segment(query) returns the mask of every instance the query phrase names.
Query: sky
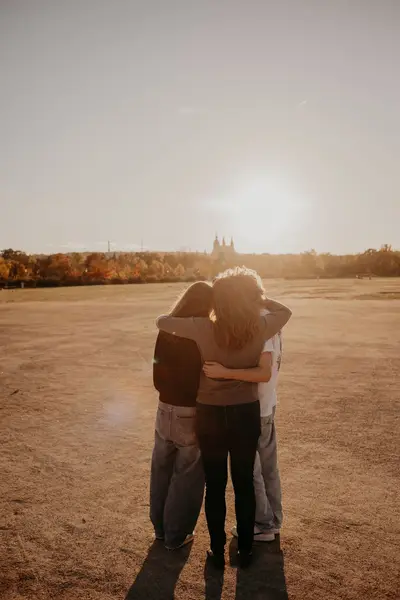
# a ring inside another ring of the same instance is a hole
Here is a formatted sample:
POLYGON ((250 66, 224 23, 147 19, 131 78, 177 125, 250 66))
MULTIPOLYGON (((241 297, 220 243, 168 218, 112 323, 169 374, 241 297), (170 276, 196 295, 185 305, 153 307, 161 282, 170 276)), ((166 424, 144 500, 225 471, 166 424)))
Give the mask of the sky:
POLYGON ((0 0, 0 248, 10 247, 31 252, 106 250, 109 239, 114 250, 211 250, 215 233, 234 238, 238 252, 296 253, 313 248, 320 252, 351 253, 388 243, 400 249, 400 4, 399 0, 90 0, 0 0))

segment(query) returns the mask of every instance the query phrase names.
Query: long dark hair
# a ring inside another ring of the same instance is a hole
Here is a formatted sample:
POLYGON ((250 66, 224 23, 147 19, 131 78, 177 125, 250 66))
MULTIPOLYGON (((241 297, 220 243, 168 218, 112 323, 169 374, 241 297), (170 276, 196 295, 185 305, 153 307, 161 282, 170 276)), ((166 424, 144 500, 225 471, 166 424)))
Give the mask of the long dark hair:
POLYGON ((234 350, 239 350, 252 340, 260 328, 260 310, 263 306, 265 294, 260 277, 254 270, 239 267, 225 271, 217 276, 213 283, 213 312, 211 317, 214 322, 214 334, 217 344, 222 348, 234 350))
POLYGON ((211 285, 205 282, 195 282, 184 291, 184 292, 176 302, 170 313, 171 316, 184 318, 187 317, 209 317, 212 307, 212 303, 213 291, 211 285))

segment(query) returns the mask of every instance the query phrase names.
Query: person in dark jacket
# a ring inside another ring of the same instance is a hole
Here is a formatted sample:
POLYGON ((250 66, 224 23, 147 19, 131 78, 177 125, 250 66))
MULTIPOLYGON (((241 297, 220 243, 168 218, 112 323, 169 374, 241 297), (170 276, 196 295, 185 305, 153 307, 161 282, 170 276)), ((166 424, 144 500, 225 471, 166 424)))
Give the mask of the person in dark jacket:
MULTIPOLYGON (((193 541, 193 533, 201 508, 204 492, 204 473, 195 433, 196 400, 203 361, 196 342, 160 331, 156 342, 153 366, 153 383, 160 395, 155 428, 155 442, 152 457, 150 491, 150 515, 157 539, 163 540, 168 549, 173 550, 193 541)), ((212 304, 212 287, 204 282, 197 282, 190 286, 178 301, 170 314, 176 317, 209 317, 212 304)))

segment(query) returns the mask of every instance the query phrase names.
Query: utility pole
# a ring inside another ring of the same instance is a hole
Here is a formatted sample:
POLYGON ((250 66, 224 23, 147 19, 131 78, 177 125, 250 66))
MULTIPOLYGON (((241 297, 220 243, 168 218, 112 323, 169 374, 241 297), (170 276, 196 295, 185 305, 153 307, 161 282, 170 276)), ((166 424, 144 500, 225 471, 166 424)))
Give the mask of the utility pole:
POLYGON ((108 241, 108 252, 109 254, 111 250, 110 249, 110 241, 108 241))

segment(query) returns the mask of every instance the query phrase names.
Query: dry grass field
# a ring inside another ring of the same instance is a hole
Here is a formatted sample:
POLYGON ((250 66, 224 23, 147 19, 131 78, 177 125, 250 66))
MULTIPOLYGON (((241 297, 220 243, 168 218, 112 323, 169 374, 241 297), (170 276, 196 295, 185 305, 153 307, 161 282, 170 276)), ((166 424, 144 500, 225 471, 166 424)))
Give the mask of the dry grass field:
MULTIPOLYGON (((0 410, 1 428, 0 595, 2 599, 113 600, 284 600, 378 600, 398 598, 400 553, 399 450, 400 416, 400 280, 344 281, 274 281, 266 282, 267 290, 290 305, 295 315, 286 329, 277 421, 284 494, 285 521, 280 540, 257 546, 254 566, 245 573, 228 564, 223 577, 204 566, 207 539, 204 515, 200 517, 194 547, 168 554, 160 542, 154 542, 148 515, 148 479, 157 398, 151 380, 153 346, 156 334, 154 318, 167 310, 182 285, 155 285, 39 290, 0 291, 0 410)), ((232 494, 229 490, 228 526, 233 525, 232 494)))

